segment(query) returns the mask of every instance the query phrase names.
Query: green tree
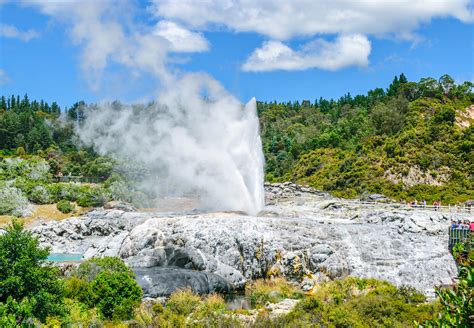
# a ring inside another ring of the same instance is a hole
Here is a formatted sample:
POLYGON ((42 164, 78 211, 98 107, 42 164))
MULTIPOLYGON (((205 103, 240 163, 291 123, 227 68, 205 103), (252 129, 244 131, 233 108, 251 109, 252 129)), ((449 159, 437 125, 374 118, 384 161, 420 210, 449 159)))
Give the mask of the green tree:
POLYGON ((474 326, 474 269, 473 265, 468 267, 462 267, 460 272, 458 285, 453 289, 449 289, 439 288, 436 292, 442 305, 442 311, 439 318, 425 322, 423 326, 430 327, 453 327, 466 328, 474 326))
POLYGON ((99 273, 91 283, 92 299, 95 306, 105 318, 114 319, 130 319, 133 315, 133 311, 136 306, 138 306, 142 296, 142 290, 135 280, 132 278, 128 272, 114 272, 106 270, 99 273))
MULTIPOLYGON (((14 219, 6 228, 6 233, 0 235, 0 302, 11 309, 11 304, 23 304, 28 303, 31 308, 31 314, 43 322, 47 316, 63 315, 65 311, 63 303, 63 285, 59 277, 59 270, 48 263, 47 260, 49 253, 48 249, 40 248, 38 239, 32 236, 31 232, 24 230, 23 225, 14 219)), ((15 318, 20 321, 24 319, 24 305, 15 318)))
POLYGON ((110 319, 128 319, 132 317, 134 308, 138 305, 142 296, 142 290, 134 279, 134 273, 120 258, 114 257, 105 257, 103 258, 93 258, 83 262, 76 271, 75 276, 70 279, 67 284, 67 290, 69 295, 91 307, 96 307, 103 317, 110 319))

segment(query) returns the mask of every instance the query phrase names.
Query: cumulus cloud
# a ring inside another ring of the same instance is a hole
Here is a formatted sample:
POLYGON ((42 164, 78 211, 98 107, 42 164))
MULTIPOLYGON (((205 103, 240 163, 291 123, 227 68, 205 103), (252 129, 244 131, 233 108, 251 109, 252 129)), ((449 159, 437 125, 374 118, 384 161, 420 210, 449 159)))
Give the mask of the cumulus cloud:
POLYGON ((156 26, 143 24, 135 22, 136 9, 131 1, 97 1, 65 2, 30 0, 24 3, 37 7, 41 12, 66 25, 72 42, 81 48, 81 66, 83 70, 91 88, 96 91, 100 90, 103 73, 110 64, 118 64, 127 68, 133 76, 139 76, 142 72, 150 73, 158 77, 164 83, 169 83, 173 79, 167 66, 170 52, 196 52, 208 50, 208 42, 201 34, 189 31, 185 28, 173 22, 158 22, 156 26))
POLYGON ((369 62, 368 57, 371 50, 371 45, 367 37, 360 35, 344 35, 339 37, 333 42, 318 39, 306 44, 298 51, 293 50, 279 41, 271 41, 265 42, 261 48, 256 49, 242 66, 243 71, 252 71, 256 72, 276 70, 303 70, 311 68, 317 68, 329 70, 335 70, 350 66, 355 66, 366 67, 369 62))
POLYGON ((207 51, 209 47, 207 40, 199 33, 192 32, 185 28, 173 22, 169 21, 160 21, 156 26, 154 33, 170 42, 170 50, 177 52, 200 52, 207 51))
POLYGON ((27 42, 39 36, 38 32, 32 29, 30 29, 26 31, 22 31, 15 27, 16 26, 5 24, 1 24, 0 27, 0 37, 11 38, 17 39, 22 41, 27 42))
POLYGON ((285 40, 300 36, 312 36, 316 34, 333 33, 355 33, 377 35, 391 34, 404 38, 410 37, 412 31, 416 29, 420 24, 438 17, 453 17, 464 22, 473 22, 474 16, 469 0, 394 0, 388 1, 366 0, 262 0, 258 1, 248 0, 209 0, 205 1, 183 0, 178 1, 170 0, 153 0, 153 10, 157 16, 180 22, 195 29, 211 29, 215 26, 223 26, 238 32, 255 32, 266 36, 272 39, 285 40))
POLYGON ((182 0, 153 0, 152 10, 156 16, 179 23, 191 29, 198 31, 214 30, 223 28, 236 32, 255 32, 270 39, 260 48, 255 50, 242 67, 245 71, 298 70, 310 68, 337 69, 349 66, 366 66, 368 62, 367 57, 370 53, 370 44, 367 37, 387 37, 418 42, 421 38, 415 33, 421 24, 428 23, 435 18, 452 17, 466 23, 473 23, 474 14, 469 0, 394 0, 388 1, 366 0, 262 0, 258 1, 248 0, 210 0, 204 1, 182 0), (312 38, 316 36, 320 38, 325 35, 339 35, 339 40, 331 44, 319 39, 309 43, 319 44, 316 50, 306 49, 294 50, 282 43, 299 37, 312 38), (355 50, 351 55, 350 48, 355 50))

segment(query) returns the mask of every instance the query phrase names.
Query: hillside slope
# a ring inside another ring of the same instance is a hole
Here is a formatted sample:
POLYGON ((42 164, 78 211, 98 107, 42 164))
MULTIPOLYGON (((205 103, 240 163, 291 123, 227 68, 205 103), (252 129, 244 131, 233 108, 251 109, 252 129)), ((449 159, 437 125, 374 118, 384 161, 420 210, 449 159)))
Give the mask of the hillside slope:
POLYGON ((456 202, 474 198, 474 165, 473 102, 472 83, 466 82, 458 86, 447 74, 438 80, 428 78, 416 83, 407 81, 402 73, 386 90, 380 89, 370 90, 368 94, 354 97, 347 95, 336 101, 320 99, 312 103, 308 101, 289 103, 259 103, 259 107, 265 156, 267 160, 266 179, 272 181, 283 181, 290 180, 328 191, 338 196, 353 197, 366 193, 381 193, 396 199, 456 202))

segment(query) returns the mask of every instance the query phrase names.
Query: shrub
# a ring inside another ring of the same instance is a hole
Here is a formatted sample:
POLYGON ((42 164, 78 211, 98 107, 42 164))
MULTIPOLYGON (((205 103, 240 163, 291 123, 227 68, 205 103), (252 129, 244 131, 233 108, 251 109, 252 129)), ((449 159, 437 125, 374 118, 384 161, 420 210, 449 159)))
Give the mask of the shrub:
POLYGON ((127 273, 130 277, 134 278, 134 273, 120 258, 116 257, 104 257, 102 258, 91 258, 81 263, 77 269, 75 274, 78 278, 83 279, 89 282, 95 279, 95 278, 100 272, 104 271, 119 272, 119 273, 123 272, 127 273))
POLYGON ((134 279, 134 273, 120 258, 114 257, 105 257, 103 258, 94 258, 84 261, 77 269, 74 276, 68 279, 66 286, 66 291, 67 295, 91 307, 96 307, 101 316, 108 319, 130 319, 136 306, 138 305, 142 295, 142 291, 140 287, 134 279))
POLYGON ((77 200, 78 205, 84 207, 96 207, 104 205, 108 200, 108 196, 105 191, 101 188, 91 188, 91 189, 87 191, 82 194, 80 194, 77 200))
POLYGON ((91 283, 92 297, 93 303, 103 317, 110 319, 130 319, 133 315, 133 311, 136 306, 139 305, 142 295, 142 290, 135 280, 126 272, 114 272, 106 270, 99 273, 91 283))
POLYGON ((49 170, 50 172, 50 168, 47 162, 43 160, 38 161, 30 163, 30 171, 27 175, 28 178, 35 181, 48 181, 50 177, 49 170))
POLYGON ((74 206, 69 201, 65 200, 62 200, 58 202, 56 206, 59 211, 63 213, 69 213, 73 211, 74 210, 74 206))
POLYGON ((192 292, 190 289, 185 289, 176 292, 171 295, 167 303, 167 307, 177 314, 186 316, 192 313, 200 303, 200 297, 192 292))
POLYGON ((372 279, 362 279, 349 277, 342 280, 334 281, 321 285, 313 296, 307 297, 297 304, 293 310, 285 316, 272 320, 266 316, 257 319, 256 326, 263 327, 291 327, 295 326, 302 327, 310 326, 323 327, 405 327, 412 326, 415 320, 422 321, 434 317, 437 311, 437 303, 423 303, 419 294, 411 288, 406 287, 399 289, 389 283, 372 279))
POLYGON ((29 204, 28 199, 25 197, 20 189, 13 187, 5 187, 0 189, 0 215, 6 214, 10 214, 16 216, 22 216, 23 213, 27 208, 29 204))
POLYGON ((275 279, 267 280, 257 280, 246 286, 246 295, 250 296, 250 299, 253 306, 262 306, 269 302, 274 303, 278 302, 286 298, 301 298, 303 294, 298 288, 280 277, 275 279))
POLYGON ((474 288, 474 268, 472 265, 467 267, 462 267, 459 276, 459 283, 453 290, 441 288, 436 290, 436 293, 440 299, 442 309, 439 317, 425 322, 423 326, 430 327, 472 327, 473 322, 474 304, 474 296, 473 292, 474 288))
POLYGON ((7 226, 6 233, 0 236, 0 302, 4 303, 7 302, 7 306, 20 323, 24 316, 26 309, 31 310, 31 314, 43 322, 47 316, 64 315, 63 295, 64 291, 63 286, 59 278, 59 270, 49 264, 46 260, 50 250, 40 248, 38 239, 32 236, 31 232, 23 230, 23 225, 13 219, 11 224, 7 226))
POLYGON ((90 295, 93 293, 92 292, 90 285, 88 281, 77 277, 78 276, 73 276, 65 280, 65 296, 68 298, 77 300, 92 307, 90 295))
POLYGON ((50 203, 51 199, 50 195, 47 189, 43 186, 39 185, 39 186, 34 187, 29 195, 29 200, 37 204, 46 204, 50 203))
POLYGON ((33 318, 32 311, 33 305, 27 298, 23 298, 20 302, 18 302, 10 296, 7 299, 6 304, 0 303, 0 327, 17 327, 19 323, 24 323, 29 319, 33 318))

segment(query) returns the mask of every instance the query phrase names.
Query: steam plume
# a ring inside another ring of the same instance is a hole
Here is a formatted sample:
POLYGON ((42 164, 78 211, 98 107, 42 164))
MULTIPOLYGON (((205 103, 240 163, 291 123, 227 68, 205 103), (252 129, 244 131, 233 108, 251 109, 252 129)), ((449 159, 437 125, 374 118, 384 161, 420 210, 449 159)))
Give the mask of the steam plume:
POLYGON ((85 121, 78 129, 80 139, 103 155, 110 155, 122 161, 132 159, 142 165, 156 180, 141 182, 141 187, 156 194, 181 195, 192 195, 198 197, 201 207, 208 210, 223 210, 244 211, 250 214, 256 214, 262 207, 264 202, 263 181, 263 158, 255 99, 251 100, 244 106, 234 97, 225 91, 219 83, 205 73, 186 74, 159 94, 155 103, 141 108, 129 105, 117 106, 113 104, 103 104, 96 108, 88 108, 85 121))

